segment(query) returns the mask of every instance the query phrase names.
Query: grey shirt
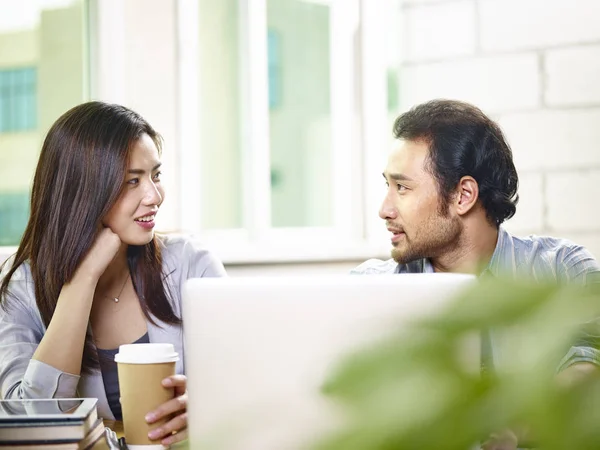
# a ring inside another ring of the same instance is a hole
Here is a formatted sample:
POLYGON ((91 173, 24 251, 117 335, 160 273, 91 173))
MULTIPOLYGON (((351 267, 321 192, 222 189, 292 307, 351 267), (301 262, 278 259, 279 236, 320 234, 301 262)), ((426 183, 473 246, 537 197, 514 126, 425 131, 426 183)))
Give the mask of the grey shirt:
MULTIPOLYGON (((562 283, 572 282, 586 284, 597 283, 600 275, 600 265, 587 249, 567 240, 543 236, 515 237, 500 226, 496 247, 488 266, 485 271, 496 277, 525 278, 537 281, 552 281, 562 283)), ((352 270, 352 274, 377 274, 430 273, 435 272, 429 259, 421 259, 405 264, 399 264, 392 259, 386 261, 371 259, 352 270)), ((559 366, 559 371, 577 362, 589 362, 600 366, 600 349, 584 344, 577 344, 571 348, 559 366)), ((499 355, 493 353, 492 357, 496 359, 499 355)))
MULTIPOLYGON (((500 226, 496 247, 491 259, 487 268, 491 274, 497 277, 525 278, 537 281, 550 280, 563 283, 570 282, 576 282, 587 283, 590 276, 600 273, 600 266, 590 252, 583 247, 565 239, 542 236, 517 237, 512 235, 500 226)), ((433 273, 434 269, 429 259, 421 259, 405 264, 399 264, 392 259, 384 261, 376 259, 372 259, 363 263, 350 272, 354 274, 433 273)))
MULTIPOLYGON (((10 296, 1 300, 7 302, 8 308, 0 308, 0 398, 53 398, 86 397, 98 398, 98 411, 100 416, 107 419, 115 419, 107 400, 101 373, 99 369, 90 374, 75 375, 63 372, 32 357, 46 330, 37 307, 34 292, 34 286, 29 265, 25 263, 14 274, 9 285, 10 296)), ((212 277, 226 276, 225 270, 221 262, 210 252, 195 245, 193 241, 187 238, 178 236, 159 237, 162 244, 163 272, 166 276, 165 282, 172 295, 172 308, 177 317, 182 317, 181 293, 184 282, 189 278, 212 277)), ((176 366, 176 373, 185 373, 184 347, 182 326, 166 324, 156 320, 157 326, 147 321, 147 327, 149 342, 172 343, 181 357, 176 366)))

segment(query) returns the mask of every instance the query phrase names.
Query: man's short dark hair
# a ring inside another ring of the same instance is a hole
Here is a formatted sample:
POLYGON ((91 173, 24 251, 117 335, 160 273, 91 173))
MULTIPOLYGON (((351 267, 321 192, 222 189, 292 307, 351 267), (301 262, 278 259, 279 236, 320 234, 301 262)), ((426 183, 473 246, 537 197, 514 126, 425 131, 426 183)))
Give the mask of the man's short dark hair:
POLYGON ((396 138, 417 141, 421 140, 429 145, 429 160, 427 166, 437 181, 442 203, 443 210, 446 210, 452 194, 463 176, 471 176, 477 181, 479 188, 479 198, 489 221, 497 226, 514 215, 518 198, 518 176, 513 162, 511 150, 499 126, 475 106, 459 101, 437 99, 417 106, 397 118, 394 124, 394 134, 396 138))

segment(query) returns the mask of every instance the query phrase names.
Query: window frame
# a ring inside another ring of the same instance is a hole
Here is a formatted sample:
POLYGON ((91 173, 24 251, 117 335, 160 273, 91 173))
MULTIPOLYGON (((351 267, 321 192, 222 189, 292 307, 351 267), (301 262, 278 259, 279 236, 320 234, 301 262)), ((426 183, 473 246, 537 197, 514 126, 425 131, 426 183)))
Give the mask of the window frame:
POLYGON ((200 230, 203 207, 186 209, 186 205, 201 205, 199 193, 201 189, 198 173, 201 163, 198 124, 201 119, 198 104, 198 79, 203 75, 199 63, 197 18, 200 11, 195 0, 177 0, 179 143, 181 149, 199 148, 200 152, 182 151, 179 159, 180 201, 179 229, 196 231, 201 241, 228 263, 250 263, 358 260, 389 255, 389 243, 380 231, 385 229, 377 215, 377 209, 382 195, 380 174, 382 150, 387 150, 387 84, 385 48, 385 30, 381 25, 385 20, 384 0, 330 0, 330 67, 332 142, 333 225, 329 227, 301 227, 275 228, 271 226, 267 36, 267 0, 239 0, 240 19, 239 24, 241 51, 243 136, 248 136, 242 149, 243 229, 200 230))

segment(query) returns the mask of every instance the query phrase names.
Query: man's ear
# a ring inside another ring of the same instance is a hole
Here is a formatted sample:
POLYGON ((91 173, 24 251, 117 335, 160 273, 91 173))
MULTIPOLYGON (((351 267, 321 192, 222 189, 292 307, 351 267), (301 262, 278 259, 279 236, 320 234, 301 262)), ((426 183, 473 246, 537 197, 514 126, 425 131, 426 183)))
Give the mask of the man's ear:
POLYGON ((479 194, 478 182, 472 176, 463 176, 460 180, 457 186, 456 198, 455 203, 456 213, 461 216, 469 212, 477 203, 479 194))

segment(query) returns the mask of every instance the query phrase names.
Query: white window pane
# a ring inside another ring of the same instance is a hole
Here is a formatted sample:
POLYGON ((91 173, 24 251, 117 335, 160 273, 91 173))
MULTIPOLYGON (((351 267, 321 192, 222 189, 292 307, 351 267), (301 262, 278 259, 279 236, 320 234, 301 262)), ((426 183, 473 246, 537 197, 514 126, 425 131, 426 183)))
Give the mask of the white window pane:
POLYGON ((392 119, 399 114, 400 103, 399 92, 400 67, 402 58, 401 25, 401 4, 396 0, 384 0, 383 5, 385 9, 385 16, 386 20, 384 29, 385 37, 387 77, 387 101, 388 113, 392 119))
POLYGON ((332 190, 330 87, 330 8, 326 2, 318 3, 301 0, 267 0, 267 38, 271 172, 271 205, 272 227, 320 227, 333 225, 332 190))

